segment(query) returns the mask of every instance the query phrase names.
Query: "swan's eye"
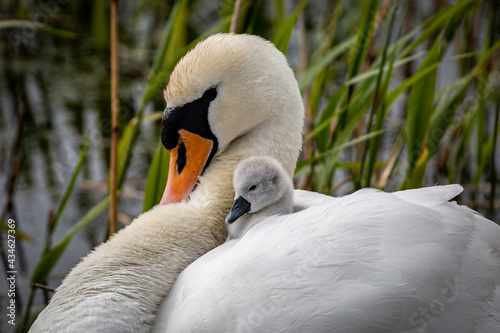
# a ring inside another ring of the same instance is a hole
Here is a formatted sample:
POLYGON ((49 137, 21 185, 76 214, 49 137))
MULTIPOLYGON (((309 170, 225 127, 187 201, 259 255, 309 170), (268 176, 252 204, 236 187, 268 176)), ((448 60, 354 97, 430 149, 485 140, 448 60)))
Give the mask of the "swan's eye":
POLYGON ((252 191, 256 189, 256 185, 252 185, 249 189, 248 191, 250 191, 248 192, 252 191))
POLYGON ((213 87, 206 90, 203 95, 203 99, 209 102, 213 101, 217 96, 217 91, 216 87, 213 87))

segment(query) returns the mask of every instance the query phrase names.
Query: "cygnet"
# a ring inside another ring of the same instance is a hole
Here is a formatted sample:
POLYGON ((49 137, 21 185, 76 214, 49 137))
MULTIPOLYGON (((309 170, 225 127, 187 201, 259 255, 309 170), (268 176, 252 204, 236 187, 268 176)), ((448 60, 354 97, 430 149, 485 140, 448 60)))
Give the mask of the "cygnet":
POLYGON ((225 220, 228 233, 228 240, 241 238, 250 228, 266 219, 269 216, 281 214, 291 214, 293 205, 293 186, 292 181, 283 168, 275 159, 264 156, 255 156, 243 160, 237 167, 234 173, 233 184, 235 192, 235 200, 230 211, 225 220))

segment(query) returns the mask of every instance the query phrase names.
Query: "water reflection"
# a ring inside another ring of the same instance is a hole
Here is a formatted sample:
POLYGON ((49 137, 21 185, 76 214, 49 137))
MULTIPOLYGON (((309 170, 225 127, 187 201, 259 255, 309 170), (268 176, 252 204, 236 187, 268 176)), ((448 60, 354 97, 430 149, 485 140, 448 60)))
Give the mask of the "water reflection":
MULTIPOLYGON (((93 6, 91 2, 83 1, 71 2, 54 2, 54 8, 29 7, 29 14, 43 13, 53 26, 79 32, 76 39, 64 38, 34 29, 9 29, 3 30, 9 38, 2 40, 0 64, 0 160, 0 211, 7 204, 8 196, 4 190, 8 185, 12 162, 11 151, 16 135, 16 121, 22 113, 22 124, 17 151, 21 162, 11 207, 8 216, 14 218, 18 228, 33 237, 33 243, 17 242, 17 259, 19 267, 17 278, 17 290, 23 307, 29 294, 29 277, 43 249, 49 215, 57 206, 79 157, 81 146, 86 136, 90 137, 90 148, 73 194, 53 238, 56 241, 62 238, 78 219, 106 195, 109 160, 110 110, 109 55, 107 49, 107 1, 94 2, 105 4, 93 6), (13 36, 27 37, 19 43, 13 43, 13 36), (99 25, 95 23, 97 19, 103 20, 99 25), (91 181, 95 186, 87 186, 91 181)), ((125 124, 134 116, 142 94, 147 74, 149 54, 141 56, 124 50, 134 48, 137 41, 132 36, 152 27, 167 11, 155 19, 150 17, 146 25, 133 26, 130 19, 121 20, 121 46, 120 82, 121 124, 125 124)), ((122 220, 128 221, 142 211, 142 194, 149 165, 158 141, 159 126, 158 122, 145 124, 134 150, 132 163, 125 186, 130 188, 133 195, 125 193, 119 204, 122 220)), ((53 270, 47 285, 57 287, 64 276, 83 256, 104 239, 107 216, 101 216, 77 234, 53 270)), ((35 304, 45 304, 47 293, 38 292, 35 304)), ((1 316, 0 331, 9 331, 13 328, 5 323, 6 317, 1 316)), ((12 4, 11 17, 16 18, 20 8, 12 4)), ((0 307, 4 308, 9 300, 1 293, 0 307)), ((163 108, 162 97, 158 95, 157 106, 163 108)), ((5 290, 5 279, 0 279, 0 289, 5 290)), ((135 10, 124 3, 121 10, 135 10)), ((151 112, 155 107, 150 107, 145 113, 151 112)))

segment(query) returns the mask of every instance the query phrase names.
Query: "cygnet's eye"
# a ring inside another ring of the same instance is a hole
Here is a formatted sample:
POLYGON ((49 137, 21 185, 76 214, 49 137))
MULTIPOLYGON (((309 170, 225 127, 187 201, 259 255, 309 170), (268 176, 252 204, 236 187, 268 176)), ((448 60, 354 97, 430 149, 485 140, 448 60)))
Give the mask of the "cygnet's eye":
POLYGON ((252 191, 256 189, 256 185, 252 185, 249 189, 248 191, 250 191, 248 192, 252 191))

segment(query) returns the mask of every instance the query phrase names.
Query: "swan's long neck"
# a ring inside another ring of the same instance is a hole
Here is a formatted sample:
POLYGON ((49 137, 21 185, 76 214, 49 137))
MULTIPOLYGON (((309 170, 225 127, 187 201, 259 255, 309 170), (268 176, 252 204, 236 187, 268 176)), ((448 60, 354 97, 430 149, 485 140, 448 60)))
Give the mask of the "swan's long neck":
POLYGON ((291 105, 289 109, 284 109, 280 112, 284 116, 274 116, 259 125, 241 137, 235 140, 231 146, 229 153, 233 151, 238 153, 244 158, 252 156, 269 156, 279 161, 289 176, 292 177, 302 144, 302 123, 303 113, 302 102, 299 95, 297 104, 291 105))
MULTIPOLYGON (((200 190, 205 186, 214 188, 212 199, 205 202, 193 201, 177 204, 158 206, 140 216, 129 226, 120 232, 108 242, 103 244, 73 269, 56 292, 47 308, 42 312, 30 332, 66 331, 69 326, 79 329, 91 327, 96 330, 148 332, 153 323, 156 309, 171 288, 179 273, 194 260, 223 242, 226 236, 223 220, 233 199, 229 176, 215 169, 210 177, 216 178, 220 176, 220 183, 210 181, 200 185, 200 190)), ((229 170, 238 162, 236 160, 218 161, 219 166, 229 170)))

